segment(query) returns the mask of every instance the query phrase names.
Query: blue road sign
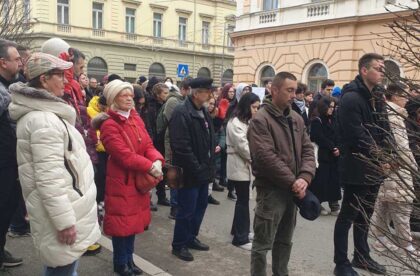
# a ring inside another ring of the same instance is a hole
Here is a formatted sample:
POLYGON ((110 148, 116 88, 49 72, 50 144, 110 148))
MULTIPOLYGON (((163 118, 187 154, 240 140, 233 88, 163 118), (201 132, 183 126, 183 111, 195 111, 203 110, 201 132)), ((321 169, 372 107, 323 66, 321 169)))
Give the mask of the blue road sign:
POLYGON ((184 78, 185 77, 189 75, 189 68, 187 64, 178 64, 177 73, 178 77, 184 78))

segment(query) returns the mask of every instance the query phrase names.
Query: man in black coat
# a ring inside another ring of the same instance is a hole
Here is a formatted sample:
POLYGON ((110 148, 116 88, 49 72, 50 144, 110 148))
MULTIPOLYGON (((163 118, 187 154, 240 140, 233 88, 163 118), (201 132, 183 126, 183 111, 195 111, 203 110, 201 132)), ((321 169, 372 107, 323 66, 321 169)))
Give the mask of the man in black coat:
POLYGON ((184 102, 180 104, 174 109, 169 125, 170 144, 172 149, 173 165, 183 168, 183 185, 178 191, 178 208, 172 245, 173 248, 172 253, 184 261, 191 261, 194 259, 189 249, 208 251, 210 247, 200 242, 197 238, 202 220, 204 216, 208 201, 208 186, 214 177, 214 155, 216 144, 214 130, 211 118, 204 105, 210 98, 213 80, 208 78, 197 78, 190 81, 191 93, 184 102))
POLYGON ((1 182, 0 203, 0 268, 17 266, 22 264, 22 259, 13 257, 5 248, 6 239, 6 235, 13 216, 16 211, 22 191, 18 181, 18 170, 16 152, 16 136, 15 123, 11 121, 8 110, 8 106, 11 101, 11 97, 8 89, 9 85, 16 81, 18 76, 19 71, 22 67, 21 58, 17 49, 17 45, 13 42, 0 39, 0 178, 1 182))
POLYGON ((374 207, 379 187, 383 179, 376 166, 386 169, 389 165, 384 162, 373 165, 375 149, 384 145, 384 136, 380 129, 382 122, 380 115, 382 111, 383 98, 375 93, 384 76, 384 58, 376 53, 362 55, 359 61, 359 75, 351 82, 344 87, 338 114, 338 124, 341 147, 341 158, 339 166, 341 184, 344 188, 342 207, 337 219, 334 232, 334 260, 336 266, 334 271, 335 275, 343 276, 358 275, 352 266, 370 271, 379 274, 384 274, 386 269, 371 258, 369 253, 368 238, 369 223, 374 207), (354 258, 351 264, 347 258, 348 240, 348 232, 353 223, 354 234, 354 258))

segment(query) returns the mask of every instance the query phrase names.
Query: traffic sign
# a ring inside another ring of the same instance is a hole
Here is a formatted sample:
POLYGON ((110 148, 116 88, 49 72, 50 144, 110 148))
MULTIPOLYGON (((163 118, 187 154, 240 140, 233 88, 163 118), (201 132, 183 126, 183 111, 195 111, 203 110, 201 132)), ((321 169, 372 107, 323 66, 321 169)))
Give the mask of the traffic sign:
POLYGON ((189 75, 189 68, 187 64, 178 64, 177 73, 178 77, 183 78, 189 75))

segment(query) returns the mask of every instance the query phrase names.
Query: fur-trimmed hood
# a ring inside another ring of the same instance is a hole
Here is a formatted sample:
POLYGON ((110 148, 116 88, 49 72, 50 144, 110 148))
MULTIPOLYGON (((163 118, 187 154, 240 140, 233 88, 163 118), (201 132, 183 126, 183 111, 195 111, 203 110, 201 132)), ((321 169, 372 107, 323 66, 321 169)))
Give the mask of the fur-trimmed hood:
POLYGON ((104 112, 101 112, 92 119, 91 123, 92 127, 96 130, 100 130, 100 128, 103 122, 110 118, 110 117, 111 116, 104 112))
POLYGON ((9 106, 9 110, 10 116, 13 120, 17 121, 28 113, 34 111, 38 111, 51 112, 75 126, 76 114, 75 110, 62 99, 53 95, 46 90, 31 87, 21 82, 10 85, 9 89, 12 101, 9 106))

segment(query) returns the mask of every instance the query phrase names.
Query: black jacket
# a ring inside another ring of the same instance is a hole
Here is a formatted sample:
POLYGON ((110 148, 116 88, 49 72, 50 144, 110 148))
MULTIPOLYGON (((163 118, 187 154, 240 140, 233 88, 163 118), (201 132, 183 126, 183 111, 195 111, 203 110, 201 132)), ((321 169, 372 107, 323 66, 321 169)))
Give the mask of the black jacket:
POLYGON ((311 125, 310 135, 311 141, 316 143, 319 147, 318 152, 318 161, 327 163, 336 162, 337 160, 333 153, 333 149, 338 147, 337 137, 335 133, 334 121, 332 117, 331 119, 324 117, 317 117, 312 120, 311 125))
POLYGON ((204 112, 204 120, 199 114, 192 101, 190 95, 184 102, 176 106, 169 122, 169 131, 170 141, 173 157, 173 165, 183 168, 184 177, 183 182, 185 188, 197 187, 203 184, 207 184, 211 182, 214 176, 214 153, 216 144, 213 124, 210 116, 205 108, 200 109, 204 112))
POLYGON ((304 121, 304 123, 307 129, 309 128, 310 121, 308 115, 306 111, 306 106, 304 111, 303 113, 294 101, 291 105, 292 109, 293 110, 302 116, 302 117, 304 121))
POLYGON ((377 185, 381 183, 383 179, 378 173, 377 167, 375 168, 372 154, 372 150, 375 145, 381 147, 385 147, 385 132, 380 129, 389 129, 385 117, 385 104, 382 96, 376 94, 376 87, 373 92, 370 92, 364 83, 361 77, 357 76, 353 81, 343 87, 339 110, 338 111, 338 133, 340 140, 341 155, 339 168, 340 172, 340 181, 346 185, 377 185), (371 161, 366 162, 367 158, 371 161))
POLYGON ((16 155, 16 134, 14 124, 11 120, 9 116, 8 110, 8 106, 10 102, 10 96, 8 88, 11 83, 7 81, 2 77, 0 75, 0 168, 11 167, 17 166, 16 155))

